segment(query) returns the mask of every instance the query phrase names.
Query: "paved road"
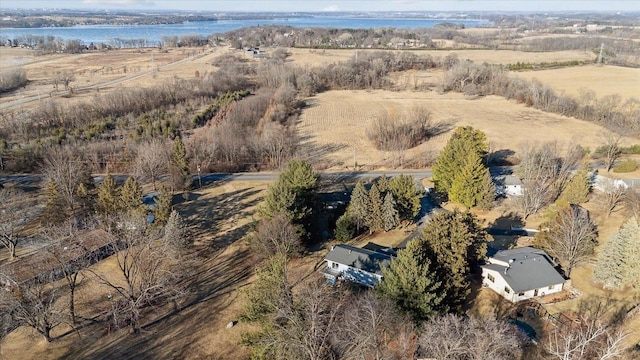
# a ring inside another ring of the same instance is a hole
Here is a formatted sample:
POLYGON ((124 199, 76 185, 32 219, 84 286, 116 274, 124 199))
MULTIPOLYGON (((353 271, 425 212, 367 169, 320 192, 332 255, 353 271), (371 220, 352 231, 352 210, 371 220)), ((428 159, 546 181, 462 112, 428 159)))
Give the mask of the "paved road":
MULTIPOLYGON (((420 179, 433 176, 431 170, 407 170, 403 171, 387 171, 351 172, 326 172, 320 174, 322 178, 327 178, 337 180, 364 179, 370 179, 379 177, 385 174, 388 176, 396 176, 402 174, 413 176, 418 183, 420 179)), ((215 173, 201 174, 200 179, 204 185, 219 181, 276 181, 279 175, 279 172, 253 172, 251 173, 215 173)), ((23 184, 31 184, 40 182, 44 176, 39 174, 22 174, 18 175, 11 175, 0 177, 0 183, 13 182, 23 184)), ((115 180, 123 182, 126 179, 127 175, 114 175, 115 180)), ((103 180, 104 176, 100 175, 96 175, 93 180, 98 184, 103 180)), ((193 175, 194 183, 198 185, 198 175, 193 175)))

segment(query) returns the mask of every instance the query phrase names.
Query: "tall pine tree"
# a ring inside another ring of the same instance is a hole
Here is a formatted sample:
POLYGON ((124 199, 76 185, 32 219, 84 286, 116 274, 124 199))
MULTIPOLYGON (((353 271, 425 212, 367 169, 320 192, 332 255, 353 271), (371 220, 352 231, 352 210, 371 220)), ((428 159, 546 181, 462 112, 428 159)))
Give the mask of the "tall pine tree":
POLYGON ((132 177, 128 177, 121 189, 120 194, 120 206, 124 211, 141 213, 144 211, 142 197, 143 197, 141 185, 132 177))
POLYGON ((62 222, 65 218, 64 213, 64 206, 63 201, 59 193, 58 186, 56 182, 52 180, 48 180, 44 189, 46 201, 45 204, 45 208, 43 214, 43 221, 48 224, 54 224, 62 222))
POLYGON ((154 226, 165 226, 170 216, 172 209, 172 196, 170 192, 163 186, 159 191, 156 201, 156 205, 153 210, 154 220, 154 226))
POLYGON ((591 190, 591 183, 588 172, 588 163, 585 162, 570 180, 559 198, 569 204, 581 204, 587 201, 588 196, 591 190))
POLYGON ((597 259, 596 265, 593 271, 595 281, 601 284, 606 289, 612 289, 617 290, 621 289, 627 285, 640 285, 640 260, 637 259, 640 246, 640 227, 636 219, 632 218, 625 223, 619 230, 614 233, 604 245, 602 250, 597 259))
POLYGON ((488 184, 492 184, 491 177, 489 173, 489 169, 485 166, 483 161, 476 152, 469 152, 466 157, 463 166, 453 181, 449 194, 449 198, 454 201, 463 204, 469 208, 474 207, 487 200, 495 196, 495 189, 488 184))
POLYGON ((106 215, 113 215, 117 214, 120 209, 120 192, 117 184, 111 175, 107 174, 102 183, 98 187, 98 196, 96 202, 96 210, 99 214, 106 215))
POLYGON ((396 227, 399 223, 399 217, 398 212, 396 208, 396 203, 394 199, 392 194, 389 192, 385 195, 384 199, 382 213, 384 230, 388 231, 396 227))
POLYGON ((367 225, 371 233, 372 232, 376 232, 384 230, 383 213, 383 200, 379 191, 376 184, 374 183, 371 188, 369 192, 369 202, 370 206, 369 211, 367 225))
POLYGON ((170 170, 173 189, 181 191, 190 189, 191 187, 192 180, 189 167, 189 163, 185 146, 180 136, 177 136, 174 140, 170 158, 170 170))
POLYGON ((419 212, 420 208, 420 200, 422 196, 422 192, 417 186, 413 177, 409 175, 399 175, 392 178, 389 183, 389 190, 393 195, 396 202, 398 212, 401 220, 413 220, 419 212))
POLYGON ((315 199, 317 195, 318 177, 309 162, 302 160, 291 160, 288 164, 286 169, 281 173, 276 183, 270 187, 265 197, 265 201, 260 211, 261 215, 266 217, 270 217, 277 212, 284 213, 292 223, 301 227, 304 235, 308 235, 311 229, 313 219, 315 199))
POLYGON ((444 148, 440 153, 433 168, 433 179, 436 189, 440 194, 449 196, 453 185, 456 178, 464 167, 467 157, 471 153, 475 153, 484 161, 488 150, 488 146, 486 136, 482 131, 474 129, 473 127, 468 126, 466 127, 458 127, 454 132, 444 148))
POLYGON ((434 315, 448 311, 447 305, 443 303, 444 295, 441 282, 434 271, 434 264, 424 251, 420 243, 416 241, 408 242, 406 248, 398 253, 397 257, 391 261, 390 266, 382 269, 383 281, 377 285, 377 291, 383 296, 394 302, 399 309, 409 314, 417 323, 428 319, 434 315))
POLYGON ((464 302, 470 291, 469 283, 467 279, 472 270, 480 259, 486 255, 488 236, 475 216, 469 212, 454 211, 450 213, 439 213, 433 216, 431 221, 424 228, 418 239, 413 241, 431 258, 436 278, 442 281, 443 288, 446 294, 444 302, 452 312, 460 313, 464 302))
POLYGON ((359 181, 355 186, 352 192, 349 204, 347 211, 348 211, 356 226, 356 233, 359 233, 361 229, 367 225, 369 216, 370 203, 370 199, 367 191, 365 187, 363 182, 359 181))

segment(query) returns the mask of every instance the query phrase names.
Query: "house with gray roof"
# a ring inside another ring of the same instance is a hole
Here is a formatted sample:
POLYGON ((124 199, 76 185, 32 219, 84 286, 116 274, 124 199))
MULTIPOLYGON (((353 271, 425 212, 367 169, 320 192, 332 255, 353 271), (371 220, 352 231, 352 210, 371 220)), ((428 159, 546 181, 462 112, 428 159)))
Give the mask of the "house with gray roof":
POLYGON ((332 247, 325 259, 327 266, 321 271, 329 283, 334 283, 338 280, 350 281, 364 286, 373 287, 382 280, 382 268, 387 267, 393 257, 392 253, 370 249, 360 248, 345 244, 340 244, 332 247))
POLYGON ((531 247, 524 247, 500 251, 488 259, 487 264, 481 266, 482 270, 483 286, 490 288, 511 302, 516 302, 540 296, 561 292, 566 280, 556 269, 556 265, 548 255, 542 250, 531 247))

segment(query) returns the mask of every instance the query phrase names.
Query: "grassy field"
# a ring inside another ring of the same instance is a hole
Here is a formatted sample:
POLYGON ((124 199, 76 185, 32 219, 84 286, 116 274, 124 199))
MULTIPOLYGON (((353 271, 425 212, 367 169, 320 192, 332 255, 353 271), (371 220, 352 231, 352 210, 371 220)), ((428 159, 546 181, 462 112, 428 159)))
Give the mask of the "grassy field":
MULTIPOLYGON (((441 94, 434 92, 389 91, 382 90, 367 91, 344 90, 321 93, 307 100, 308 106, 303 112, 298 127, 303 142, 301 146, 315 162, 336 168, 353 167, 354 152, 357 164, 362 167, 388 168, 393 166, 398 154, 375 149, 367 137, 367 130, 377 116, 386 112, 400 114, 418 105, 430 111, 433 123, 440 123, 446 131, 415 148, 406 151, 404 157, 419 167, 425 166, 428 159, 433 157, 446 143, 451 133, 449 130, 459 126, 470 125, 485 132, 493 149, 517 152, 523 144, 556 141, 566 144, 573 141, 593 150, 602 144, 601 135, 605 130, 599 125, 534 109, 494 96, 470 100, 462 94, 453 93, 441 94)), ((629 143, 633 143, 634 139, 624 139, 629 143)))
POLYGON ((640 98, 640 68, 629 68, 613 66, 606 66, 589 65, 585 66, 535 71, 517 72, 513 73, 518 76, 529 80, 534 79, 547 84, 558 90, 562 91, 575 98, 579 97, 581 88, 593 90, 598 98, 609 95, 619 94, 623 99, 631 97, 640 98))

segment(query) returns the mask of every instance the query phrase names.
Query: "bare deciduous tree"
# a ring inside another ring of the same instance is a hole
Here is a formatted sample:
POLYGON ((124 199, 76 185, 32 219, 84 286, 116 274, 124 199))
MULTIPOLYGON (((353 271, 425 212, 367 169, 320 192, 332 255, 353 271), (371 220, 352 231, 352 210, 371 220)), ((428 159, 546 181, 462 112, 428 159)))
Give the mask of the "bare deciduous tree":
POLYGON ((610 132, 603 137, 604 143, 603 147, 604 151, 604 157, 605 167, 608 173, 609 172, 620 155, 621 153, 621 135, 610 132))
POLYGON ((536 235, 536 240, 551 256, 560 261, 564 268, 567 276, 570 276, 572 269, 586 259, 592 254, 597 243, 597 230, 596 226, 591 219, 587 210, 577 205, 573 205, 560 209, 554 218, 547 224, 548 229, 536 235))
POLYGON ((48 343, 52 341, 51 331, 56 327, 62 323, 63 316, 58 304, 59 296, 56 289, 51 285, 49 285, 51 274, 45 273, 25 283, 18 283, 8 274, 0 273, 0 284, 6 284, 5 289, 1 289, 4 293, 0 298, 0 310, 7 311, 12 319, 9 322, 10 327, 26 325, 34 329, 45 338, 48 343))
POLYGON ((175 246, 175 239, 171 236, 169 241, 149 227, 145 217, 132 215, 118 217, 112 222, 114 226, 106 230, 113 239, 110 244, 115 255, 117 270, 112 272, 106 273, 90 270, 105 285, 113 292, 112 297, 114 314, 112 314, 118 325, 121 319, 130 326, 132 332, 136 333, 140 332, 142 313, 143 309, 157 302, 163 302, 184 295, 179 283, 183 273, 184 267, 181 263, 180 249, 175 246))
POLYGON ((70 148, 54 148, 49 150, 44 160, 43 173, 46 179, 56 183, 59 196, 64 202, 68 206, 71 216, 75 215, 78 192, 78 188, 80 184, 93 185, 93 181, 87 166, 80 156, 76 155, 70 148))
POLYGON ((419 354, 423 357, 441 359, 500 359, 519 358, 522 354, 523 339, 518 330, 513 326, 493 318, 464 318, 457 315, 450 314, 431 319, 425 326, 419 341, 419 354))
POLYGON ((58 226, 51 226, 42 230, 42 235, 52 243, 46 248, 50 255, 47 259, 51 261, 50 268, 55 268, 57 273, 61 274, 64 279, 69 290, 69 296, 68 309, 72 324, 76 324, 76 311, 75 307, 76 291, 83 277, 81 274, 84 269, 92 263, 82 240, 86 234, 81 234, 76 222, 68 221, 58 226))
POLYGON ((603 212, 608 217, 615 211, 618 206, 622 204, 625 199, 627 191, 624 185, 615 182, 613 180, 604 182, 603 187, 601 192, 596 195, 595 200, 603 212))
POLYGON ((596 359, 605 360, 609 359, 620 358, 624 351, 624 346, 623 341, 627 335, 620 330, 607 325, 595 318, 591 318, 583 316, 579 321, 577 326, 557 328, 550 334, 547 344, 547 350, 553 358, 563 360, 596 359))
POLYGON ((134 166, 134 173, 143 181, 152 181, 154 191, 157 191, 156 182, 160 176, 167 173, 169 160, 168 149, 164 142, 158 139, 154 139, 148 142, 141 143, 138 147, 137 155, 134 166))
POLYGON ((571 178, 573 171, 585 153, 578 145, 570 145, 564 152, 558 143, 552 142, 539 145, 527 145, 523 148, 521 156, 522 160, 516 171, 526 186, 522 196, 517 201, 525 218, 535 213, 545 206, 556 200, 571 178))
POLYGON ((297 229, 291 223, 284 213, 276 212, 272 217, 262 219, 258 226, 255 234, 250 239, 250 244, 253 250, 259 255, 270 258, 277 254, 282 254, 288 257, 301 247, 300 236, 297 229))
POLYGON ((23 191, 15 189, 4 189, 0 188, 0 243, 9 250, 10 259, 16 258, 16 247, 23 237, 20 235, 20 231, 39 214, 33 202, 23 191))

